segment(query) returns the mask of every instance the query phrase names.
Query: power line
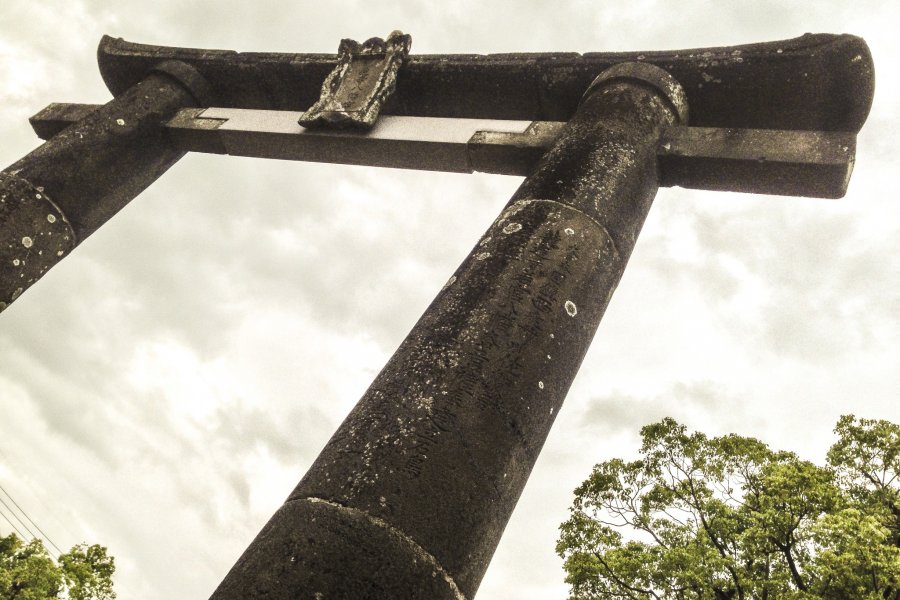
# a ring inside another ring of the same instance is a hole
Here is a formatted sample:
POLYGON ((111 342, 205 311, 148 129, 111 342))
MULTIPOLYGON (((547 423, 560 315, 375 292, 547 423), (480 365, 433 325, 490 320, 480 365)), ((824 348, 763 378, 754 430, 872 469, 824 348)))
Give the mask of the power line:
POLYGON ((29 541, 28 536, 24 535, 14 523, 0 510, 0 515, 12 526, 16 533, 20 536, 23 541, 29 541))
MULTIPOLYGON (((45 546, 45 550, 57 561, 59 557, 59 554, 63 554, 60 548, 53 541, 22 508, 15 500, 7 490, 0 485, 0 490, 15 506, 21 513, 43 536, 57 552, 57 556, 53 556, 53 552, 45 546)), ((0 514, 4 519, 20 537, 26 543, 30 541, 28 536, 22 533, 18 526, 1 510, 0 514)), ((27 526, 23 520, 0 498, 0 502, 10 513, 31 535, 31 539, 38 538, 27 526)), ((127 593, 128 590, 122 585, 120 581, 116 581, 114 585, 117 593, 126 597, 136 597, 127 593)), ((8 457, 0 450, 0 456, 8 461, 8 457)), ((46 504, 36 495, 37 500, 47 508, 46 504)))
POLYGON ((32 531, 28 526, 9 506, 1 497, 0 502, 9 512, 22 526, 30 535, 30 538, 22 534, 21 529, 20 531, 4 513, 4 517, 16 530, 26 543, 32 540, 38 540, 47 552, 54 560, 58 559, 58 554, 54 556, 54 552, 43 545, 43 540, 32 531))
POLYGON ((18 509, 33 526, 42 534, 43 538, 47 540, 56 550, 57 554, 62 554, 63 552, 52 540, 19 505, 7 491, 0 484, 0 489, 18 509))
POLYGON ((36 538, 38 537, 25 523, 9 506, 1 497, 0 502, 21 525, 27 531, 31 538, 36 538))
MULTIPOLYGON (((18 481, 28 487, 33 497, 45 510, 44 514, 48 514, 56 524, 57 529, 62 528, 73 538, 78 538, 81 534, 76 534, 69 526, 69 522, 60 520, 54 513, 55 508, 51 508, 41 497, 42 492, 36 490, 34 486, 30 483, 28 478, 23 478, 18 481)), ((11 466, 12 462, 7 454, 0 447, 0 463, 6 463, 11 466)))
MULTIPOLYGON (((44 537, 57 551, 57 556, 53 556, 53 552, 48 548, 44 547, 50 555, 57 561, 59 557, 58 554, 63 554, 59 548, 52 540, 30 517, 1 485, 0 489, 28 520, 44 537)), ((41 539, 33 533, 16 513, 0 497, 0 502, 10 513, 26 530, 30 534, 32 539, 41 539)), ((28 535, 23 534, 17 525, 1 510, 0 515, 8 523, 24 542, 28 543, 30 540, 28 535)), ((120 595, 127 591, 121 584, 121 582, 115 582, 114 585, 116 590, 120 595)), ((126 597, 135 597, 125 593, 126 597)))

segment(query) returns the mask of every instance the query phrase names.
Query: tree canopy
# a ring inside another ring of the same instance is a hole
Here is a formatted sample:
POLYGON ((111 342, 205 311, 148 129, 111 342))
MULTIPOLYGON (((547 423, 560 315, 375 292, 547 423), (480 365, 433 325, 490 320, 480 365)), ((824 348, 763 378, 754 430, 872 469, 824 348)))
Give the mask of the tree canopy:
POLYGON ((61 598, 72 600, 113 600, 116 596, 113 589, 112 576, 115 570, 114 559, 103 546, 81 544, 74 546, 69 552, 61 554, 56 562, 50 557, 41 541, 36 539, 27 543, 14 534, 0 538, 0 600, 43 600, 61 598))
POLYGON ((615 459, 596 465, 588 479, 577 488, 569 519, 561 525, 557 551, 564 560, 571 600, 612 599, 765 599, 900 599, 900 467, 900 426, 888 421, 843 416, 834 428, 839 440, 829 449, 826 466, 818 466, 789 452, 774 451, 757 439, 733 435, 711 438, 701 433, 690 433, 670 417, 642 428, 641 459, 631 462, 615 459))

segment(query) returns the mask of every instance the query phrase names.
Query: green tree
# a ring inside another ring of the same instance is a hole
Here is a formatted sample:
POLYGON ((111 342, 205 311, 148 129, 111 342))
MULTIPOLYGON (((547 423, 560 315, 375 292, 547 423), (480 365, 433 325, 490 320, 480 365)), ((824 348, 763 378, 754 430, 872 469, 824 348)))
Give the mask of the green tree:
POLYGON ((571 600, 611 599, 742 599, 900 599, 900 518, 897 477, 900 454, 900 426, 884 420, 859 420, 847 415, 837 423, 838 442, 830 449, 826 467, 801 460, 793 453, 774 451, 756 439, 732 435, 714 438, 691 432, 670 418, 642 428, 641 459, 631 462, 615 459, 596 465, 588 479, 577 488, 569 519, 561 525, 557 551, 564 560, 571 600))
POLYGON ((115 570, 114 560, 103 546, 81 544, 74 547, 67 553, 61 554, 55 563, 40 540, 33 540, 25 544, 15 533, 5 537, 0 537, 0 600, 43 600, 59 598, 67 598, 71 600, 112 600, 117 596, 113 590, 112 577, 115 570))

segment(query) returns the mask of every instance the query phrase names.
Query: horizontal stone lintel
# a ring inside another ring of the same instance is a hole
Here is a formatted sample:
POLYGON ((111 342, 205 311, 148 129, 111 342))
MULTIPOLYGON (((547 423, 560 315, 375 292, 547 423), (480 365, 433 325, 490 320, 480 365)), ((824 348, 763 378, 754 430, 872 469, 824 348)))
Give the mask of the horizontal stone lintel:
MULTIPOLYGON (((397 74, 397 87, 382 109, 382 115, 546 121, 569 121, 582 96, 595 77, 615 64, 632 61, 648 63, 668 71, 684 88, 693 126, 858 132, 865 121, 874 96, 874 70, 872 56, 864 40, 853 35, 809 34, 794 39, 721 47, 629 52, 470 54, 409 55, 397 74)), ((195 68, 216 92, 215 105, 224 107, 296 111, 305 110, 320 97, 322 83, 338 62, 335 54, 260 53, 147 45, 104 36, 98 47, 98 63, 103 80, 115 97, 126 90, 162 61, 180 61, 195 68)))
MULTIPOLYGON (((184 108, 165 125, 173 141, 183 150, 241 156, 465 173, 478 172, 523 176, 528 175, 565 126, 564 122, 393 116, 382 116, 370 132, 307 129, 296 123, 302 112, 221 108, 184 108)), ((844 196, 855 159, 855 134, 851 132, 823 132, 674 126, 665 130, 658 146, 660 185, 711 190, 829 198, 844 196)), ((45 140, 99 108, 87 104, 52 104, 30 119, 36 133, 45 140)))

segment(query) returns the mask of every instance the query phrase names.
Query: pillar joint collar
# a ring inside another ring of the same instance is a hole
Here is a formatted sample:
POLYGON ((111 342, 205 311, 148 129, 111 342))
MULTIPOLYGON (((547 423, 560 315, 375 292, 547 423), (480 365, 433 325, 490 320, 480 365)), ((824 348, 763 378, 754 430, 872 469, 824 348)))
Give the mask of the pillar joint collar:
POLYGON ((685 91, 679 82, 669 73, 665 70, 652 64, 641 62, 623 62, 606 69, 595 78, 582 97, 580 103, 584 103, 586 99, 600 89, 613 82, 626 81, 636 81, 650 86, 657 90, 668 102, 679 119, 679 124, 686 125, 688 121, 688 106, 685 91))
POLYGON ((187 90, 196 101, 198 106, 207 107, 212 105, 214 96, 214 89, 205 77, 194 67, 184 62, 177 60, 167 60, 156 65, 152 68, 151 73, 159 73, 173 79, 187 90))

